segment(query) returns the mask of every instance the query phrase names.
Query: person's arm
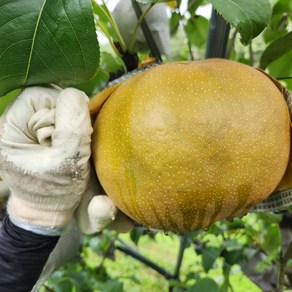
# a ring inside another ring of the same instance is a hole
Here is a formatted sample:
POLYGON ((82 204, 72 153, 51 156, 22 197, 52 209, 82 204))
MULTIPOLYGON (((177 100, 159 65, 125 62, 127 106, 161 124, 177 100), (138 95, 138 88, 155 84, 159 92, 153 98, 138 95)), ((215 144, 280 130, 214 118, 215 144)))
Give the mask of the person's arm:
POLYGON ((84 193, 87 189, 90 172, 89 160, 90 156, 90 138, 92 130, 88 109, 88 97, 82 92, 76 89, 70 88, 62 90, 52 88, 30 87, 23 91, 1 117, 0 122, 0 175, 10 191, 7 207, 8 216, 3 223, 0 234, 0 291, 30 291, 38 279, 51 253, 54 249, 60 236, 67 226, 73 219, 75 211, 84 193))
MULTIPOLYGON (((102 199, 96 198, 100 193, 96 187, 89 188, 90 170, 89 158, 91 154, 90 147, 92 129, 88 106, 88 98, 83 92, 73 88, 60 89, 35 86, 24 89, 12 104, 0 118, 0 175, 10 192, 7 207, 8 216, 5 220, 0 232, 0 291, 29 291, 35 283, 34 292, 45 281, 53 270, 62 264, 64 258, 69 259, 71 255, 64 257, 67 252, 73 253, 77 249, 68 248, 68 227, 74 222, 75 212, 81 201, 86 197, 86 202, 78 212, 85 223, 91 224, 88 232, 98 232, 115 219, 118 210, 110 199, 104 195, 102 199)), ((72 240, 74 247, 76 242, 72 240)))
POLYGON ((47 236, 34 233, 18 227, 11 222, 7 215, 3 220, 0 232, 0 292, 10 292, 14 291, 23 292, 31 291, 31 290, 38 278, 50 254, 58 242, 59 236, 47 236))

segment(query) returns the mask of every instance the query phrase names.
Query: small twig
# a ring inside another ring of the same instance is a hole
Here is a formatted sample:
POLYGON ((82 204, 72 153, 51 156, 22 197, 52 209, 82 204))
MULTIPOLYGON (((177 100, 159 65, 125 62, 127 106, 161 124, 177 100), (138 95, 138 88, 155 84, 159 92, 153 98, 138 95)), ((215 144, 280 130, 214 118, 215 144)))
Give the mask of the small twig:
POLYGON ((180 275, 180 271, 182 263, 183 257, 186 247, 188 243, 188 234, 186 233, 181 237, 180 242, 180 246, 178 255, 177 260, 174 276, 179 282, 180 275))
POLYGON ((193 52, 192 44, 190 38, 189 39, 188 34, 186 30, 186 27, 183 21, 182 24, 183 28, 187 41, 188 47, 191 60, 191 61, 195 60, 195 58, 193 52))
POLYGON ((284 77, 277 77, 276 80, 281 80, 292 79, 292 76, 288 76, 284 77))
POLYGON ((97 16, 95 16, 96 23, 99 27, 100 29, 107 38, 111 47, 118 57, 121 57, 121 54, 114 43, 114 42, 111 38, 107 33, 101 22, 99 20, 97 16))
POLYGON ((254 54, 252 46, 252 42, 250 42, 249 47, 250 62, 250 65, 253 66, 254 66, 254 54))
POLYGON ((110 23, 114 31, 122 49, 124 51, 126 50, 126 46, 124 41, 121 35, 117 25, 115 21, 104 0, 102 0, 104 7, 105 14, 107 15, 108 20, 110 23))
POLYGON ((138 21, 134 29, 133 33, 129 46, 129 51, 132 52, 133 52, 136 40, 136 37, 137 31, 144 19, 147 14, 153 7, 155 3, 151 3, 143 12, 138 21))
POLYGON ((104 253, 101 261, 98 267, 97 268, 99 271, 102 268, 106 258, 107 258, 114 247, 114 243, 117 238, 118 234, 116 234, 114 238, 111 240, 107 249, 104 253))
POLYGON ((225 58, 229 59, 232 49, 233 50, 237 34, 237 30, 236 29, 232 35, 231 39, 226 50, 225 58))
POLYGON ((183 14, 181 14, 180 12, 178 13, 180 18, 179 25, 181 25, 182 28, 185 35, 185 37, 187 41, 188 48, 190 56, 190 58, 193 62, 194 58, 194 57, 193 53, 191 39, 190 41, 189 34, 187 32, 186 25, 185 23, 183 14))
POLYGON ((281 256, 280 261, 280 266, 277 285, 276 292, 283 292, 285 287, 285 280, 287 265, 289 260, 292 256, 292 241, 291 241, 284 255, 285 256, 281 256))

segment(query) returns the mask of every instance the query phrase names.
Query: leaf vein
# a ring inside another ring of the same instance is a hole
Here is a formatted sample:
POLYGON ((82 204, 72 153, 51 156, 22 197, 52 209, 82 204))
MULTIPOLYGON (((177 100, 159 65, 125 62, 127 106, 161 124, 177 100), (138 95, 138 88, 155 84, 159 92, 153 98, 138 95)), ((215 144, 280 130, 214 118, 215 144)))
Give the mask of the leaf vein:
POLYGON ((46 0, 44 0, 44 1, 41 7, 39 15, 37 21, 33 36, 32 43, 29 56, 27 68, 26 73, 24 79, 23 85, 25 85, 27 82, 29 74, 31 62, 32 61, 32 57, 34 49, 35 41, 36 37, 40 22, 44 8, 45 4, 46 4, 46 0))
POLYGON ((62 80, 61 79, 54 70, 53 71, 50 67, 43 59, 37 52, 36 50, 35 53, 39 58, 47 69, 51 72, 52 72, 52 74, 56 76, 58 80, 62 80))
POLYGON ((31 41, 33 39, 22 39, 24 40, 20 40, 18 41, 13 43, 3 50, 3 51, 0 56, 0 60, 1 59, 4 53, 8 50, 15 45, 20 43, 23 42, 27 41, 31 41))
POLYGON ((74 72, 74 76, 76 76, 76 72, 74 66, 73 67, 68 58, 62 49, 62 48, 57 41, 54 36, 51 32, 49 28, 43 20, 42 22, 47 29, 48 33, 51 35, 52 39, 55 43, 66 60, 71 68, 74 72))

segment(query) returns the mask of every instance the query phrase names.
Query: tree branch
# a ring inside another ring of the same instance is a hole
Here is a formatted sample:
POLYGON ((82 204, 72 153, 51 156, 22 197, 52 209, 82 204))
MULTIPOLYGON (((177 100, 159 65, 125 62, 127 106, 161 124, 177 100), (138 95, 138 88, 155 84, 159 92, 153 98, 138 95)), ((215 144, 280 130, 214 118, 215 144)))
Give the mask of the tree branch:
POLYGON ((174 275, 175 279, 179 280, 180 276, 180 271, 182 263, 184 252, 188 243, 188 234, 186 233, 181 237, 180 242, 179 254, 178 254, 176 266, 174 275))
POLYGON ((161 267, 156 264, 147 258, 145 257, 136 250, 127 244, 122 240, 119 238, 117 238, 117 241, 121 243, 124 246, 119 245, 115 245, 116 249, 136 259, 145 264, 163 276, 167 279, 175 279, 174 275, 173 275, 169 273, 161 267))

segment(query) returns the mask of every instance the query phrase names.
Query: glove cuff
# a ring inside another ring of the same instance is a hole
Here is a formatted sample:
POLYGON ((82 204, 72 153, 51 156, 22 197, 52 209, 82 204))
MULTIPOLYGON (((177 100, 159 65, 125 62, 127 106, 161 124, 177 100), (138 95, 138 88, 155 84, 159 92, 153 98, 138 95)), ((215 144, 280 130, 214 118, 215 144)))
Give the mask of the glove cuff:
POLYGON ((32 233, 48 236, 60 236, 65 228, 66 227, 57 227, 53 228, 35 225, 31 224, 13 217, 14 216, 9 216, 10 221, 15 225, 20 228, 21 228, 27 231, 34 232, 32 233))
POLYGON ((48 230, 57 228, 57 229, 61 228, 71 221, 73 216, 74 210, 77 206, 71 207, 67 209, 57 206, 59 208, 55 210, 53 209, 47 209, 45 205, 42 209, 39 204, 35 204, 24 200, 17 196, 11 195, 8 201, 7 207, 7 211, 10 217, 14 223, 18 226, 28 230, 31 227, 25 227, 26 225, 34 227, 36 226, 48 230))

